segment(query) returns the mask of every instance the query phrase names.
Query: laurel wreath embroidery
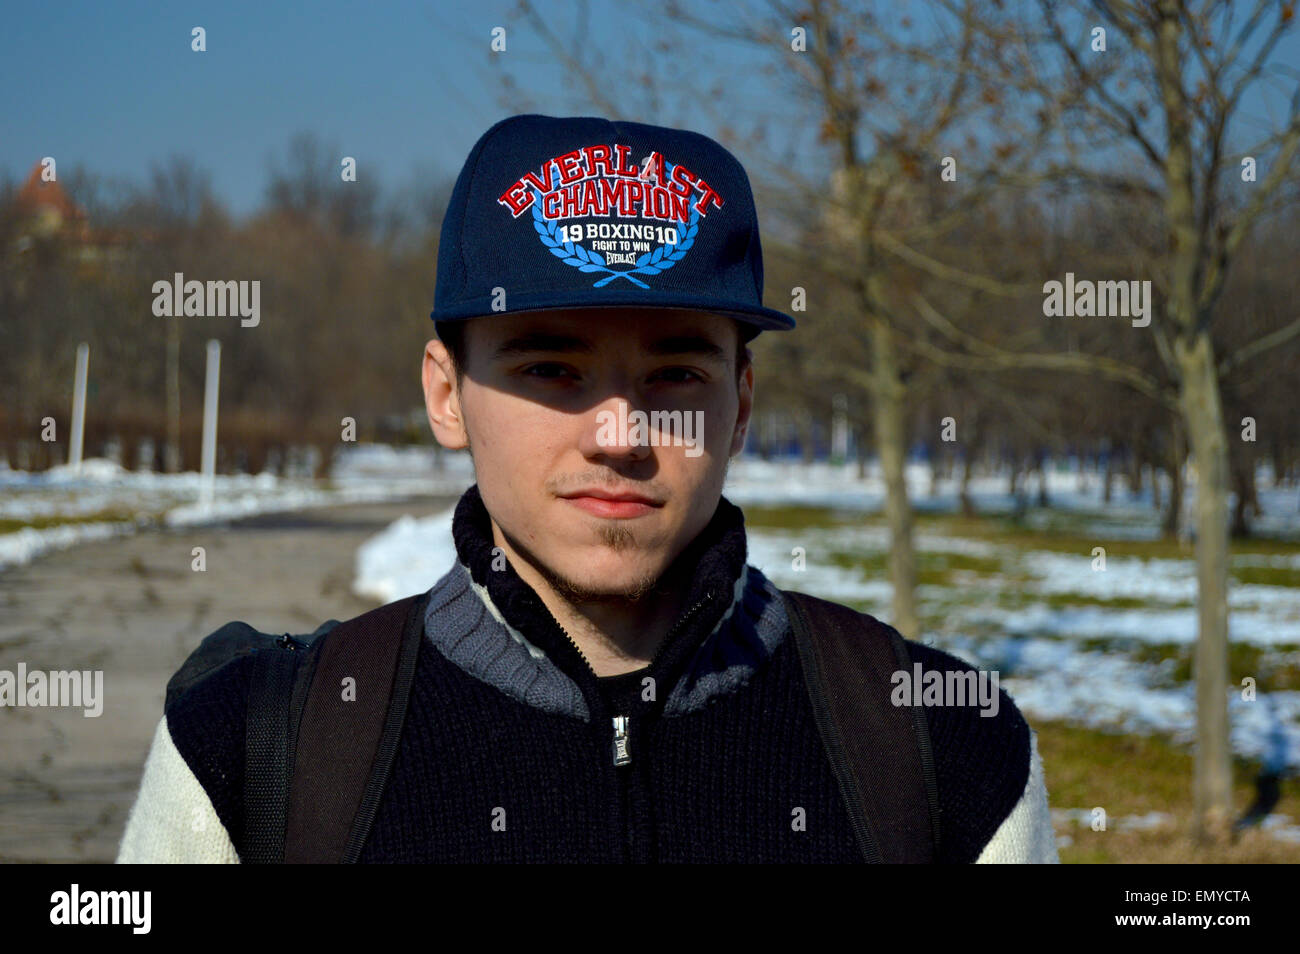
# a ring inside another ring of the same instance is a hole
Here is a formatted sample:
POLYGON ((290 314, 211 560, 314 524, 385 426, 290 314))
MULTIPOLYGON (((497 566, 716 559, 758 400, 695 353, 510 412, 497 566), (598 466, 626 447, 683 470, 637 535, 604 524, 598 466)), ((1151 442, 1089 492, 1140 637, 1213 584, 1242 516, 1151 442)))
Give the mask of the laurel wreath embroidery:
MULTIPOLYGON (((649 285, 632 276, 636 274, 655 275, 667 270, 681 260, 693 245, 699 226, 700 212, 693 205, 689 223, 677 221, 680 240, 675 246, 666 243, 638 258, 632 269, 614 269, 609 267, 601 253, 587 250, 575 242, 561 242, 556 235, 558 222, 546 220, 542 213, 542 204, 538 195, 533 203, 534 226, 543 244, 566 264, 586 273, 604 272, 607 276, 594 283, 593 287, 601 287, 621 277, 644 289, 648 289, 649 285)), ((558 170, 551 170, 550 189, 557 188, 558 170)), ((674 165, 665 163, 666 174, 670 176, 674 165)))

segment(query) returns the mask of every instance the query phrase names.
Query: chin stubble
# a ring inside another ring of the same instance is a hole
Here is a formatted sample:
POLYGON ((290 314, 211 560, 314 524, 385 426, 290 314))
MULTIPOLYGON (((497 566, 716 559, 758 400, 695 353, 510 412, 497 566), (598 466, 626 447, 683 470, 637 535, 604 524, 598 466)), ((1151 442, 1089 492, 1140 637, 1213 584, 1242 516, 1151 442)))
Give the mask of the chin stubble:
MULTIPOLYGON (((526 547, 513 538, 508 538, 513 549, 525 557, 557 594, 572 604, 637 602, 654 594, 662 576, 648 573, 635 578, 629 585, 613 592, 603 589, 593 589, 554 571, 526 547)), ((635 535, 628 529, 614 525, 603 525, 596 529, 602 544, 617 552, 635 549, 637 545, 635 535)))

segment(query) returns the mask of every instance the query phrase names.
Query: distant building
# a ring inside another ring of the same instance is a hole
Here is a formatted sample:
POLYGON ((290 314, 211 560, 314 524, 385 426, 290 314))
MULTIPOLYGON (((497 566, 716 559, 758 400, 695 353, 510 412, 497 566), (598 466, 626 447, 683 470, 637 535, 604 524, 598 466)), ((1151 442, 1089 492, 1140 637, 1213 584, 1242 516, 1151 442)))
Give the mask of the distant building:
POLYGON ((44 238, 59 235, 77 242, 90 242, 91 236, 86 213, 72 201, 58 181, 45 181, 42 177, 43 165, 38 162, 17 194, 15 201, 15 210, 20 220, 19 237, 44 238))
POLYGON ((58 180, 47 181, 41 176, 44 168, 39 160, 14 198, 13 207, 16 223, 13 251, 20 255, 31 250, 37 241, 56 241, 71 253, 72 260, 83 265, 115 264, 121 261, 128 246, 146 236, 133 236, 124 229, 93 229, 84 209, 71 199, 58 180))

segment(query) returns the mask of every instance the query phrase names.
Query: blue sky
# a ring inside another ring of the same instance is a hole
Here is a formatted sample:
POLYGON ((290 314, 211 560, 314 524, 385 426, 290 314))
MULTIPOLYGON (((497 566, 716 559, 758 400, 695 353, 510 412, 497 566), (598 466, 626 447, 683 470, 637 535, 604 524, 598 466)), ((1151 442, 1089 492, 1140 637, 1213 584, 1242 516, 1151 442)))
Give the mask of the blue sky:
MULTIPOLYGON (((261 203, 271 159, 283 156, 292 134, 306 130, 357 159, 359 176, 372 175, 386 191, 420 180, 452 180, 477 137, 498 119, 517 112, 598 113, 564 83, 564 70, 527 23, 514 17, 515 0, 460 2, 291 3, 281 2, 74 2, 48 6, 20 5, 10 0, 0 33, 0 174, 21 181, 41 156, 55 156, 61 174, 80 164, 103 176, 144 183, 151 165, 177 153, 190 156, 210 174, 216 195, 236 214, 247 214, 261 203), (530 97, 503 104, 498 77, 504 64, 530 97), (489 52, 491 29, 501 24, 509 29, 506 57, 489 52), (190 51, 193 26, 207 29, 207 53, 190 51)), ((669 115, 649 116, 641 106, 645 97, 621 56, 630 35, 646 36, 624 3, 590 2, 587 48, 605 53, 602 79, 627 118, 687 126, 726 140, 719 128, 741 103, 772 117, 777 139, 790 139, 795 122, 773 98, 756 70, 757 52, 714 41, 707 49, 709 76, 725 76, 729 96, 711 111, 703 75, 693 73, 662 85, 679 101, 663 105, 669 115)), ((536 0, 539 9, 560 12, 555 29, 570 38, 575 4, 536 0)), ((740 155, 753 177, 788 160, 755 152, 740 155)), ((1294 32, 1278 49, 1274 62, 1300 62, 1300 37, 1294 32)), ((710 16, 726 5, 691 5, 710 16)), ((806 157, 809 146, 796 135, 793 148, 806 157)), ((908 8, 884 5, 895 16, 908 8)), ((1250 102, 1256 116, 1270 111, 1250 102)))
MULTIPOLYGON (((428 3, 95 3, 10 7, 0 36, 0 172, 21 180, 41 156, 54 155, 62 171, 82 162, 98 173, 143 181, 150 164, 176 152, 193 156, 212 176, 214 191, 237 213, 246 213, 261 202, 270 157, 282 155, 292 133, 306 129, 358 159, 359 174, 374 172, 385 187, 408 181, 419 170, 437 170, 453 178, 476 138, 497 119, 521 110, 502 107, 488 45, 492 25, 511 25, 510 2, 486 0, 472 4, 428 3), (190 31, 196 25, 207 29, 207 53, 192 53, 190 31)), ((511 32, 512 65, 544 104, 563 92, 560 69, 542 55, 541 43, 511 32)))

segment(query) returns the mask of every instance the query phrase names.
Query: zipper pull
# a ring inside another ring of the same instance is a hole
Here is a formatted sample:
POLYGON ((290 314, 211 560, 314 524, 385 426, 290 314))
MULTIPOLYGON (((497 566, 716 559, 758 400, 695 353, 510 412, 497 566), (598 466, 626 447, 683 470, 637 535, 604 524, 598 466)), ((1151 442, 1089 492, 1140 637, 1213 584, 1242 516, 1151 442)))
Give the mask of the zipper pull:
POLYGON ((631 755, 629 749, 629 738, 628 729, 630 720, 629 716, 617 716, 612 719, 614 728, 613 745, 613 765, 618 766, 624 766, 631 763, 631 755))

